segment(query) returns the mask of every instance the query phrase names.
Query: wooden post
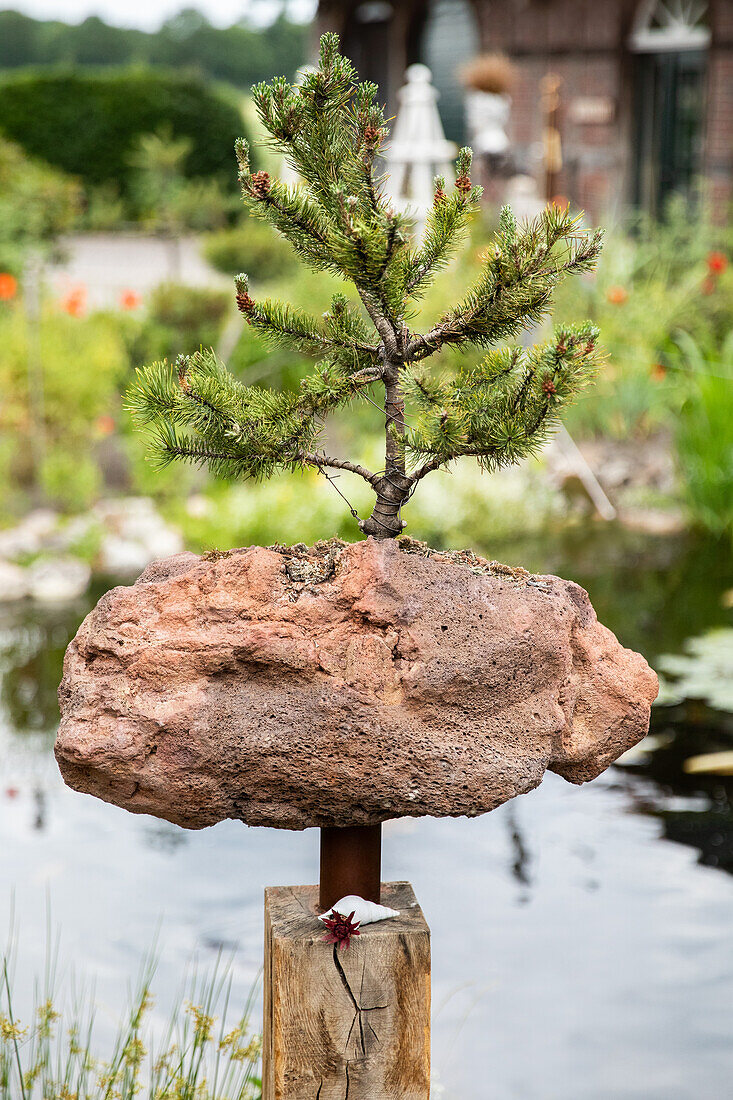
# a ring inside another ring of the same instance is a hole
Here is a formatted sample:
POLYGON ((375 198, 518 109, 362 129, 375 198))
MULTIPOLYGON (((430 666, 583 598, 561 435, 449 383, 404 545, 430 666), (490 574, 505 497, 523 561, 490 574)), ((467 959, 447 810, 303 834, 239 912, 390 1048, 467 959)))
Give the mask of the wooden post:
POLYGON ((547 73, 540 82, 543 112, 545 117, 545 126, 543 134, 545 178, 545 197, 548 203, 554 201, 557 196, 559 174, 562 168, 562 147, 559 126, 560 91, 562 80, 557 73, 547 73))
POLYGON ((366 926, 344 951, 322 941, 326 929, 318 919, 318 886, 273 887, 265 890, 265 949, 263 1063, 263 1100, 399 1100, 430 1100, 430 932, 409 882, 383 883, 382 903, 400 911, 400 917, 366 926))

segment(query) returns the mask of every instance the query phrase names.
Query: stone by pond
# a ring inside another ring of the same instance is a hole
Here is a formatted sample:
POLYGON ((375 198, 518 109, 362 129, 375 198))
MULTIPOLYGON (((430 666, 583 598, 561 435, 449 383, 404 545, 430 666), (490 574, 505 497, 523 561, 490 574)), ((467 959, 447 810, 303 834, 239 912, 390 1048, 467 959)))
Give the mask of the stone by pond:
POLYGON ((399 817, 478 815, 538 786, 548 768, 576 784, 591 780, 646 735, 658 680, 641 655, 624 648, 598 620, 586 593, 574 583, 549 575, 539 576, 467 553, 443 554, 411 539, 377 541, 371 538, 352 544, 334 540, 309 547, 252 547, 220 554, 179 554, 153 563, 133 585, 111 589, 87 618, 67 651, 59 697, 63 714, 54 752, 67 784, 137 813, 148 813, 188 828, 201 828, 226 818, 277 828, 368 825, 399 817))
MULTIPOLYGON (((655 710, 649 751, 580 789, 550 775, 530 798, 520 798, 478 819, 395 821, 385 827, 384 877, 411 879, 434 933, 434 1065, 446 1100, 486 1100, 487 1073, 496 1096, 544 1100, 701 1100, 727 1096, 733 1072, 733 954, 730 932, 733 903, 733 778, 685 774, 686 758, 733 744, 733 718, 691 701, 655 710)), ((58 719, 55 698, 63 652, 100 590, 69 606, 22 604, 0 608, 0 874, 3 935, 14 890, 18 957, 16 985, 26 1003, 45 956, 46 898, 50 897, 51 925, 62 933, 61 958, 97 985, 99 1039, 108 1037, 143 955, 158 933, 158 1013, 162 1020, 194 953, 201 969, 212 965, 219 949, 235 951, 233 996, 241 1001, 258 975, 262 948, 262 891, 265 884, 294 883, 316 873, 318 833, 252 829, 231 821, 194 833, 65 790, 50 753, 58 719)), ((683 653, 685 640, 732 621, 720 597, 733 586, 730 546, 631 535, 609 527, 572 532, 562 543, 491 549, 491 554, 539 570, 571 576, 587 589, 599 615, 627 646, 643 651, 653 667, 659 653, 683 653)))

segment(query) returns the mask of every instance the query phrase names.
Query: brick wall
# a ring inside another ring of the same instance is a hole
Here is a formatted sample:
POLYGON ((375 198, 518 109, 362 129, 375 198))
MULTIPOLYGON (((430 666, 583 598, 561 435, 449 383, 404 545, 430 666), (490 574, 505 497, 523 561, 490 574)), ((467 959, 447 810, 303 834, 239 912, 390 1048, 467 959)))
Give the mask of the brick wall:
POLYGON ((730 212, 729 207, 733 197, 733 2, 729 0, 717 0, 711 7, 710 15, 712 34, 712 40, 708 67, 707 110, 704 158, 704 170, 707 186, 707 195, 717 221, 724 221, 730 212))
POLYGON ((561 78, 558 124, 562 140, 563 166, 556 189, 597 218, 620 206, 629 195, 631 99, 623 44, 633 15, 629 3, 622 0, 588 3, 583 0, 514 0, 497 5, 477 0, 476 5, 481 27, 483 49, 504 51, 514 59, 519 78, 514 89, 510 133, 518 167, 542 181, 541 143, 544 120, 541 108, 541 79, 551 71, 561 78))
MULTIPOLYGON (((478 22, 482 49, 506 52, 514 61, 519 75, 513 94, 510 133, 517 167, 543 181, 541 141, 543 128, 540 85, 547 72, 557 73, 562 80, 559 125, 562 139, 563 167, 556 188, 598 220, 630 203, 633 192, 635 115, 634 92, 634 57, 627 46, 639 0, 471 0, 478 22), (611 110, 607 118, 599 117, 607 106, 611 110)), ((709 19, 712 35, 707 74, 707 95, 702 169, 719 218, 733 193, 733 0, 709 0, 709 19)), ((401 67, 414 48, 416 30, 428 4, 417 0, 394 3, 392 63, 389 83, 398 85, 401 67)), ((344 17, 356 4, 321 0, 319 29, 342 29, 344 17)))

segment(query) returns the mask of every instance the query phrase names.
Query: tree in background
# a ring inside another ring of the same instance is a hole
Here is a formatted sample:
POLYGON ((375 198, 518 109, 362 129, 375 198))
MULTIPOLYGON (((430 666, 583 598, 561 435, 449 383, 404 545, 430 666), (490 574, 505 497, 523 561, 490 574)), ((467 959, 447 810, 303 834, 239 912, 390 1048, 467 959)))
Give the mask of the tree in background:
POLYGON ((152 33, 130 28, 111 26, 95 15, 78 24, 71 25, 56 21, 40 21, 13 10, 0 11, 0 68, 16 68, 24 66, 115 66, 135 64, 166 66, 179 70, 183 67, 244 88, 277 72, 294 73, 306 60, 308 45, 308 26, 290 21, 282 12, 269 26, 255 27, 243 21, 225 29, 212 26, 199 11, 188 7, 166 21, 158 31, 152 33))
POLYGON ((188 230, 218 229, 224 224, 233 204, 216 179, 186 179, 185 165, 192 148, 192 141, 189 137, 175 138, 168 126, 154 133, 140 135, 130 157, 130 163, 134 169, 133 192, 139 212, 152 228, 169 239, 171 246, 169 278, 180 278, 180 237, 188 230))
POLYGON ((326 34, 321 41, 320 66, 296 87, 283 78, 253 88, 256 107, 274 148, 288 159, 304 183, 291 188, 252 168, 246 141, 237 142, 239 176, 246 206, 285 237, 308 267, 335 273, 354 287, 354 296, 335 295, 329 311, 319 318, 275 301, 253 299, 246 274, 236 277, 237 303, 249 325, 273 342, 319 357, 315 368, 296 393, 241 386, 210 350, 140 369, 128 399, 135 418, 151 431, 154 457, 163 465, 178 459, 206 465, 217 475, 232 478, 267 478, 278 470, 313 467, 330 479, 333 470, 346 470, 366 480, 377 496, 370 516, 358 520, 362 533, 381 538, 398 536, 405 525, 400 512, 424 477, 462 456, 473 456, 486 471, 496 470, 537 451, 562 409, 589 379, 598 361, 597 331, 590 323, 559 327, 548 342, 531 347, 493 345, 537 323, 548 312, 554 288, 565 276, 593 268, 600 251, 600 232, 581 232, 578 218, 552 206, 531 224, 518 226, 509 208, 502 210, 500 229, 485 253, 478 279, 463 297, 422 333, 410 329, 415 303, 461 243, 481 192, 470 180, 471 151, 459 151, 455 187, 438 178, 422 244, 411 244, 406 219, 394 212, 375 174, 375 161, 388 132, 374 83, 358 83, 352 64, 338 53, 338 36, 326 34), (324 418, 355 400, 364 400, 378 407, 384 423, 384 468, 375 472, 355 461, 330 456, 322 447, 324 418), (450 378, 428 370, 426 361, 445 347, 487 347, 480 365, 464 365, 450 378))

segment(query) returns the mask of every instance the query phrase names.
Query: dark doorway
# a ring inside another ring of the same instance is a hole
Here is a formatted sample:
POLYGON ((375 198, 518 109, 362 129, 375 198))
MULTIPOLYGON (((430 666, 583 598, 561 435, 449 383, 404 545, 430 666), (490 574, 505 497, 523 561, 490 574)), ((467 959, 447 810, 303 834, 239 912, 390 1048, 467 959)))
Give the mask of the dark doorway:
POLYGON ((433 82, 440 94, 439 109, 446 136, 460 145, 466 141, 465 106, 465 93, 458 76, 461 65, 472 59, 479 50, 479 32, 473 5, 467 0, 431 0, 421 30, 420 54, 419 59, 429 66, 433 75, 433 82))
POLYGON ((361 80, 372 81, 380 87, 382 98, 391 102, 396 89, 391 86, 391 41, 393 30, 394 5, 380 0, 368 0, 357 5, 345 26, 343 38, 344 53, 354 62, 361 80))
POLYGON ((692 200, 700 168, 703 133, 706 57, 705 50, 686 50, 636 55, 636 106, 634 202, 656 216, 661 215, 670 196, 677 193, 692 200))

